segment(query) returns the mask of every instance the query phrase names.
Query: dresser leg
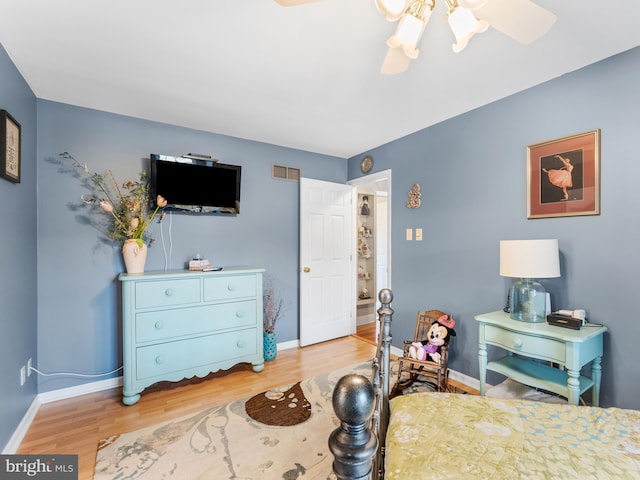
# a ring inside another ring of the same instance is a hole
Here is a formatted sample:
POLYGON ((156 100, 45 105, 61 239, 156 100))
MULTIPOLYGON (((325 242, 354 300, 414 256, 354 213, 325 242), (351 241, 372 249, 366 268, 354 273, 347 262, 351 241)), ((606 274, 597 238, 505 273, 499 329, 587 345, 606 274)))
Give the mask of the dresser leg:
POLYGON ((252 370, 257 373, 263 371, 264 367, 264 362, 260 362, 262 363, 253 363, 252 366, 252 370))
POLYGON ((123 404, 130 406, 133 405, 138 402, 140 398, 140 394, 135 394, 133 395, 124 395, 122 400, 123 404))

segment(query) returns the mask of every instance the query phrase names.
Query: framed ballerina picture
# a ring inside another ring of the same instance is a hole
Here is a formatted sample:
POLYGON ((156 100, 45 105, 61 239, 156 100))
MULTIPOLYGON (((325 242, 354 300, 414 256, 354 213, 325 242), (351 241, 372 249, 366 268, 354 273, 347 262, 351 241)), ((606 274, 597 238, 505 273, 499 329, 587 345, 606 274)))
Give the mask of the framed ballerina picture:
POLYGON ((600 208, 600 129, 528 146, 527 157, 527 215, 528 219, 567 216, 598 215, 600 208))

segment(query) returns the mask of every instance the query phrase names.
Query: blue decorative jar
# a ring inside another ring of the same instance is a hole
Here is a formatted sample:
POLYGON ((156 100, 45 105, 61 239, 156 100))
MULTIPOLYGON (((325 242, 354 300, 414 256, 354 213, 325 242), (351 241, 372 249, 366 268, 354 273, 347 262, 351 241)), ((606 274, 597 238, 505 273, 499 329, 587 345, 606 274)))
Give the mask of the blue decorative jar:
POLYGON ((277 344, 276 337, 275 333, 264 333, 264 361, 270 361, 275 360, 277 353, 277 344))

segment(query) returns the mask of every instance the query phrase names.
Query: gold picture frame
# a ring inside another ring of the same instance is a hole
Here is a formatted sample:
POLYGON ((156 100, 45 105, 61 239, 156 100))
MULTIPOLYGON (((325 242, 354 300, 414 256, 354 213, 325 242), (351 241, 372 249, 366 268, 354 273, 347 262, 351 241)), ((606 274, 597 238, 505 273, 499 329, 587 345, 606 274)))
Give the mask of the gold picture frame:
POLYGON ((5 110, 0 110, 0 176, 14 183, 20 183, 21 163, 21 125, 5 110))
POLYGON ((527 157, 527 219, 570 216, 598 215, 600 211, 600 129, 586 132, 528 146, 527 157))

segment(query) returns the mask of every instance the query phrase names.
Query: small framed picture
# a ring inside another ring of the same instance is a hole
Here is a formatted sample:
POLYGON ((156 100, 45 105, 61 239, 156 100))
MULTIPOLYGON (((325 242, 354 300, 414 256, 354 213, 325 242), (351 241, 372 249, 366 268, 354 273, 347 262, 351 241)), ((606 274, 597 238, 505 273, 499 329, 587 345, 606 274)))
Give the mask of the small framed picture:
POLYGON ((600 129, 527 146, 527 215, 528 219, 552 217, 591 215, 598 215, 600 211, 600 129))
POLYGON ((0 110, 0 176, 14 183, 20 183, 21 159, 21 126, 6 110, 0 110))

